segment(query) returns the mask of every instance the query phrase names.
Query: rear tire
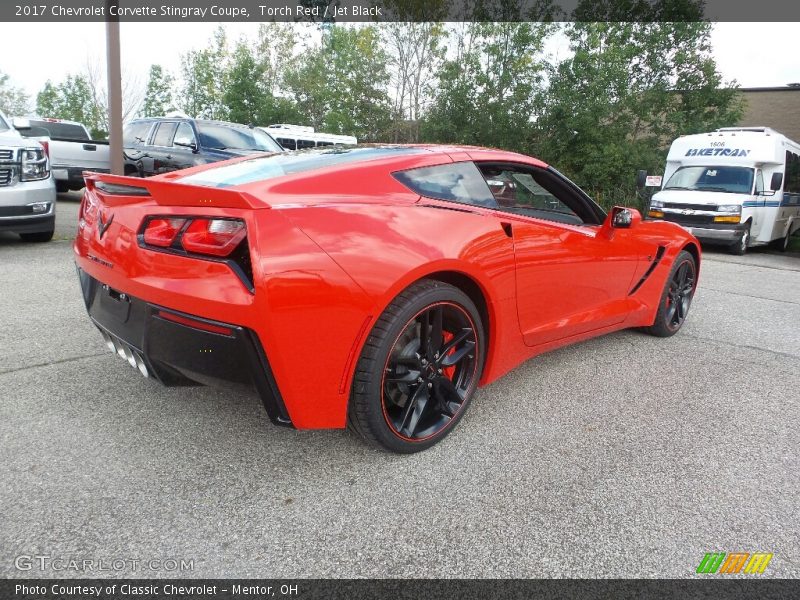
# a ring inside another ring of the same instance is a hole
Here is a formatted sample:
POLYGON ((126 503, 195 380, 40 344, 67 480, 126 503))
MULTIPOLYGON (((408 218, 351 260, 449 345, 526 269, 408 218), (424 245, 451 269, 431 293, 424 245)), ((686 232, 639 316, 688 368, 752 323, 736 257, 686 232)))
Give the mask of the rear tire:
POLYGON ((670 337, 679 331, 686 319, 696 287, 697 277, 696 263, 692 254, 684 250, 679 253, 666 280, 659 304, 658 310, 653 325, 644 329, 645 332, 658 337, 670 337))
POLYGON ((485 344, 483 327, 478 310, 468 296, 454 286, 434 280, 421 280, 400 293, 377 320, 365 344, 355 370, 348 414, 348 426, 372 445, 395 453, 413 453, 429 448, 450 433, 466 411, 482 373, 485 344))
POLYGON ((26 242, 35 243, 42 243, 49 242, 53 238, 54 234, 54 229, 53 229, 42 232, 28 233, 23 233, 19 234, 22 240, 26 242))

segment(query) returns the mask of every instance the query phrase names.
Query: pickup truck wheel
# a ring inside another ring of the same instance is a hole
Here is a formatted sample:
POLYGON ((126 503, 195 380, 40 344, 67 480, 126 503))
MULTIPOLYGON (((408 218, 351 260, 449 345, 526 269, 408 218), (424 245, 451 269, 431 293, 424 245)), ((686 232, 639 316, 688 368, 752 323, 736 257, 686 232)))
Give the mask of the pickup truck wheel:
POLYGON ((42 232, 28 233, 21 233, 20 236, 22 240, 26 242, 39 243, 49 242, 53 238, 54 234, 54 229, 53 229, 42 232))
POLYGON ((56 185, 56 189, 57 193, 62 194, 69 192, 70 190, 69 184, 65 182, 58 182, 57 180, 56 185))

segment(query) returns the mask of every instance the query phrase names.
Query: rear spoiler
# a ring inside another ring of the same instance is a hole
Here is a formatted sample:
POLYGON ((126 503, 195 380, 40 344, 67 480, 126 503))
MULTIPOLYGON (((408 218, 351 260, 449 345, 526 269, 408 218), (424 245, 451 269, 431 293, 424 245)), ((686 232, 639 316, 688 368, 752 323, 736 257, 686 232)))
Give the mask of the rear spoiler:
POLYGON ((233 188, 217 188, 183 184, 178 182, 98 173, 87 171, 83 173, 87 189, 99 194, 108 205, 117 205, 130 204, 133 199, 137 201, 149 196, 158 204, 162 206, 212 207, 246 209, 259 209, 270 208, 269 204, 246 192, 239 191, 233 188))

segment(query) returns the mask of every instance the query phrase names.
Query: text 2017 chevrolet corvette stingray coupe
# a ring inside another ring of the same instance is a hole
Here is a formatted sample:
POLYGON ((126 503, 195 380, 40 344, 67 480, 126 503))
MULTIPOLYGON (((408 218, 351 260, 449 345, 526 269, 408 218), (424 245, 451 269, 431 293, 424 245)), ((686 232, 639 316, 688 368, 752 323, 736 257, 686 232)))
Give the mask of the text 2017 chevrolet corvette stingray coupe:
POLYGON ((247 157, 145 179, 89 174, 74 249, 86 308, 109 348, 143 373, 168 385, 233 383, 255 386, 273 423, 298 428, 351 428, 375 445, 401 453, 425 449, 445 437, 462 417, 478 385, 490 383, 530 357, 556 347, 620 329, 638 327, 657 336, 670 336, 682 328, 697 284, 701 250, 695 238, 674 223, 642 220, 636 209, 616 208, 608 215, 574 184, 544 162, 515 153, 470 147, 418 145, 322 149, 247 157))

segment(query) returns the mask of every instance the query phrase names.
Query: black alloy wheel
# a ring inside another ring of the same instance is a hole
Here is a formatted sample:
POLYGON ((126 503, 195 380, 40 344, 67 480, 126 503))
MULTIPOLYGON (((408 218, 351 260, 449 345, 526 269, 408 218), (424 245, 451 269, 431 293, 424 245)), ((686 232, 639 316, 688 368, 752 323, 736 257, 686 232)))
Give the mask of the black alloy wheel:
POLYGON ((647 333, 660 337, 668 337, 673 335, 681 329, 687 317, 697 285, 697 264, 693 255, 685 250, 680 252, 675 260, 667 277, 660 300, 654 323, 644 329, 647 333))
POLYGON ((473 384, 477 369, 476 350, 477 342, 475 326, 466 310, 455 304, 443 302, 427 307, 409 321, 390 351, 384 370, 382 403, 385 419, 395 434, 404 439, 418 441, 428 439, 443 430, 460 411, 473 384))
POLYGON ((377 321, 364 347, 356 369, 348 414, 348 424, 369 442, 384 449, 402 453, 418 452, 436 443, 450 432, 463 415, 476 388, 482 372, 484 351, 483 330, 479 312, 469 297, 456 287, 439 281, 422 280, 398 295, 377 321))

